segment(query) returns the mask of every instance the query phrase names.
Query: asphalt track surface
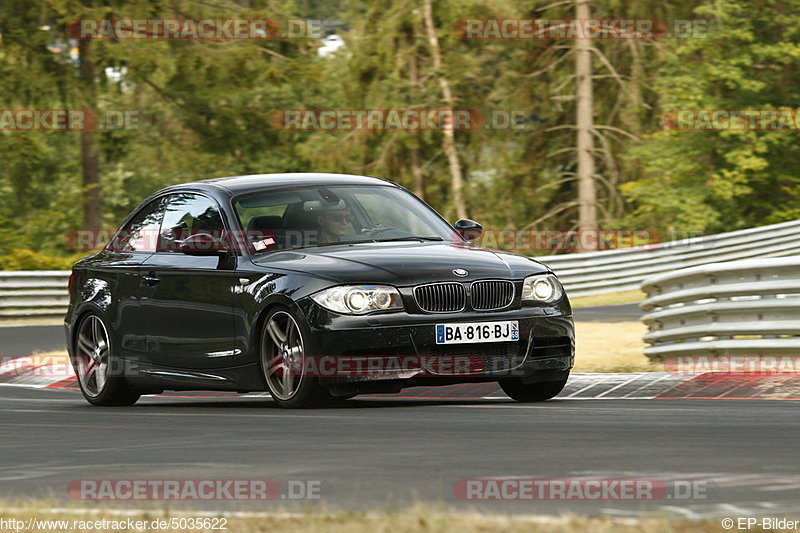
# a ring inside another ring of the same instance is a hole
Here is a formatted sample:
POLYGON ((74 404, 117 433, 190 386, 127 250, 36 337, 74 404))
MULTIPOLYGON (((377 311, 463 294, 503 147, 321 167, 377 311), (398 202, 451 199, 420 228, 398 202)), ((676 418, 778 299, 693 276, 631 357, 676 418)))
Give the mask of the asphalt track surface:
POLYGON ((40 352, 66 351, 66 337, 63 325, 48 325, 46 326, 22 326, 0 327, 0 355, 4 356, 21 355, 29 355, 40 352))
POLYGON ((639 321, 644 313, 635 302, 634 303, 623 304, 577 308, 573 309, 574 320, 579 321, 604 322, 618 322, 639 321))
POLYGON ((800 514, 800 465, 796 456, 799 437, 797 402, 760 400, 554 400, 541 404, 520 404, 504 399, 463 400, 355 399, 338 408, 295 411, 280 410, 267 398, 144 398, 134 407, 97 409, 85 404, 77 391, 0 387, 0 495, 4 500, 30 496, 69 501, 66 487, 75 479, 269 479, 278 482, 285 497, 290 480, 320 482, 320 500, 253 502, 207 502, 184 505, 215 509, 263 511, 321 506, 327 509, 374 509, 420 502, 477 509, 485 512, 609 514, 619 516, 661 515, 696 518, 751 515, 791 516, 800 514), (670 486, 674 481, 695 483, 697 497, 640 502, 624 501, 465 502, 455 497, 453 487, 460 479, 485 478, 573 479, 571 478, 648 479, 670 486))
MULTIPOLYGON (((638 384, 619 374, 625 385, 607 384, 599 399, 569 395, 541 404, 519 404, 496 394, 484 398, 360 397, 333 408, 292 411, 277 409, 268 396, 220 397, 207 394, 146 397, 133 407, 94 408, 85 403, 77 390, 0 386, 0 498, 6 501, 31 497, 74 503, 66 492, 70 481, 84 479, 269 479, 278 482, 282 494, 269 502, 217 501, 169 504, 173 507, 262 512, 297 508, 352 509, 384 509, 422 502, 495 513, 598 514, 626 517, 654 515, 687 518, 755 516, 790 517, 800 515, 800 462, 796 456, 800 433, 797 394, 790 395, 794 400, 741 399, 621 398, 622 392, 642 396, 638 384), (654 500, 566 501, 463 501, 453 492, 460 480, 475 479, 640 479, 665 486, 667 492, 654 500), (289 499, 289 483, 309 482, 319 484, 319 499, 289 499)), ((4 354, 61 349, 61 326, 1 328, 4 354)), ((631 305, 575 310, 577 320, 606 319, 640 312, 631 305)), ((123 508, 163 507, 163 502, 117 502, 123 508)), ((583 381, 569 386, 586 393, 583 381)))

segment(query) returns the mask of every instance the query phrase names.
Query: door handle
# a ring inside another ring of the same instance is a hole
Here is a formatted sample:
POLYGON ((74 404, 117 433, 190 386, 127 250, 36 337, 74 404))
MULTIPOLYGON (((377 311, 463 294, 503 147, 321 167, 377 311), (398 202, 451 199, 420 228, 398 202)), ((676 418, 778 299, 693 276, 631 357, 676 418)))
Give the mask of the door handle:
POLYGON ((160 278, 156 277, 152 272, 147 275, 143 276, 143 281, 149 286, 153 286, 160 282, 160 278))

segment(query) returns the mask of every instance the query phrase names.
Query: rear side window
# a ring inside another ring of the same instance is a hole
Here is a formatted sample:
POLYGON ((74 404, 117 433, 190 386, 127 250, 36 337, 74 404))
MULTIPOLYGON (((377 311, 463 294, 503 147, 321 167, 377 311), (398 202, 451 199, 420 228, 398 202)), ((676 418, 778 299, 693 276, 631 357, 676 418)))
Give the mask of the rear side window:
POLYGON ((167 197, 166 205, 159 235, 157 252, 178 252, 180 244, 189 236, 200 233, 208 233, 220 239, 225 239, 224 226, 220 212, 216 204, 209 198, 194 194, 178 194, 167 197))
POLYGON ((159 198, 149 203, 139 210, 117 234, 108 246, 109 250, 124 252, 147 252, 152 253, 156 248, 156 242, 163 215, 163 199, 159 198))

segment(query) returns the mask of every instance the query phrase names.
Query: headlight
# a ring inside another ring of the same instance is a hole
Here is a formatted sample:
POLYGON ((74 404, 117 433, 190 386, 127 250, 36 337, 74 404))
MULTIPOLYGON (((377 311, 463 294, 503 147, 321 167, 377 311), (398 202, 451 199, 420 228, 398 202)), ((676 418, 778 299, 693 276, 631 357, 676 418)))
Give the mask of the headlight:
POLYGON ((343 286, 333 287, 319 292, 311 296, 315 302, 325 308, 335 312, 346 314, 364 314, 377 311, 395 310, 403 308, 399 292, 394 287, 369 285, 362 285, 358 286, 343 286))
POLYGON ((526 277, 523 284, 522 296, 522 300, 535 301, 550 303, 557 301, 563 296, 563 288, 555 276, 551 274, 537 275, 526 277))

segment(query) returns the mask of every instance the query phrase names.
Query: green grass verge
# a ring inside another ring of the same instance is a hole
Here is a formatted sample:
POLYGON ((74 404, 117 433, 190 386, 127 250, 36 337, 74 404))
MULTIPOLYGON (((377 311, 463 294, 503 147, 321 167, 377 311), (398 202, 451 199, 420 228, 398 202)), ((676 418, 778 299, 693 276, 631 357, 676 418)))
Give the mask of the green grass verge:
POLYGON ((637 303, 646 299, 646 295, 643 291, 637 290, 626 291, 604 294, 580 297, 570 299, 573 308, 622 304, 631 303, 637 303))
MULTIPOLYGON (((263 505, 259 512, 232 513, 225 518, 225 533, 310 533, 325 532, 344 533, 405 532, 443 533, 452 531, 462 533, 569 533, 582 532, 605 533, 706 533, 723 531, 719 518, 696 521, 681 519, 655 518, 632 519, 628 518, 534 515, 511 516, 507 514, 449 509, 427 505, 417 505, 403 510, 356 512, 281 511, 278 507, 266 512, 263 505)), ((148 525, 135 530, 139 533, 154 531, 179 531, 208 532, 212 530, 181 527, 180 519, 174 527, 154 528, 149 525, 154 521, 209 516, 226 517, 226 513, 210 513, 201 511, 153 509, 137 512, 93 506, 72 509, 66 508, 51 509, 51 505, 18 505, 0 510, 0 518, 7 520, 12 519, 25 523, 16 533, 41 533, 41 529, 27 529, 27 520, 32 517, 41 521, 67 521, 57 531, 70 532, 98 531, 98 526, 76 527, 72 521, 111 521, 123 523, 140 521, 148 525)), ((759 526, 748 530, 757 532, 764 531, 759 526)), ((107 524, 102 530, 112 531, 107 524)))

